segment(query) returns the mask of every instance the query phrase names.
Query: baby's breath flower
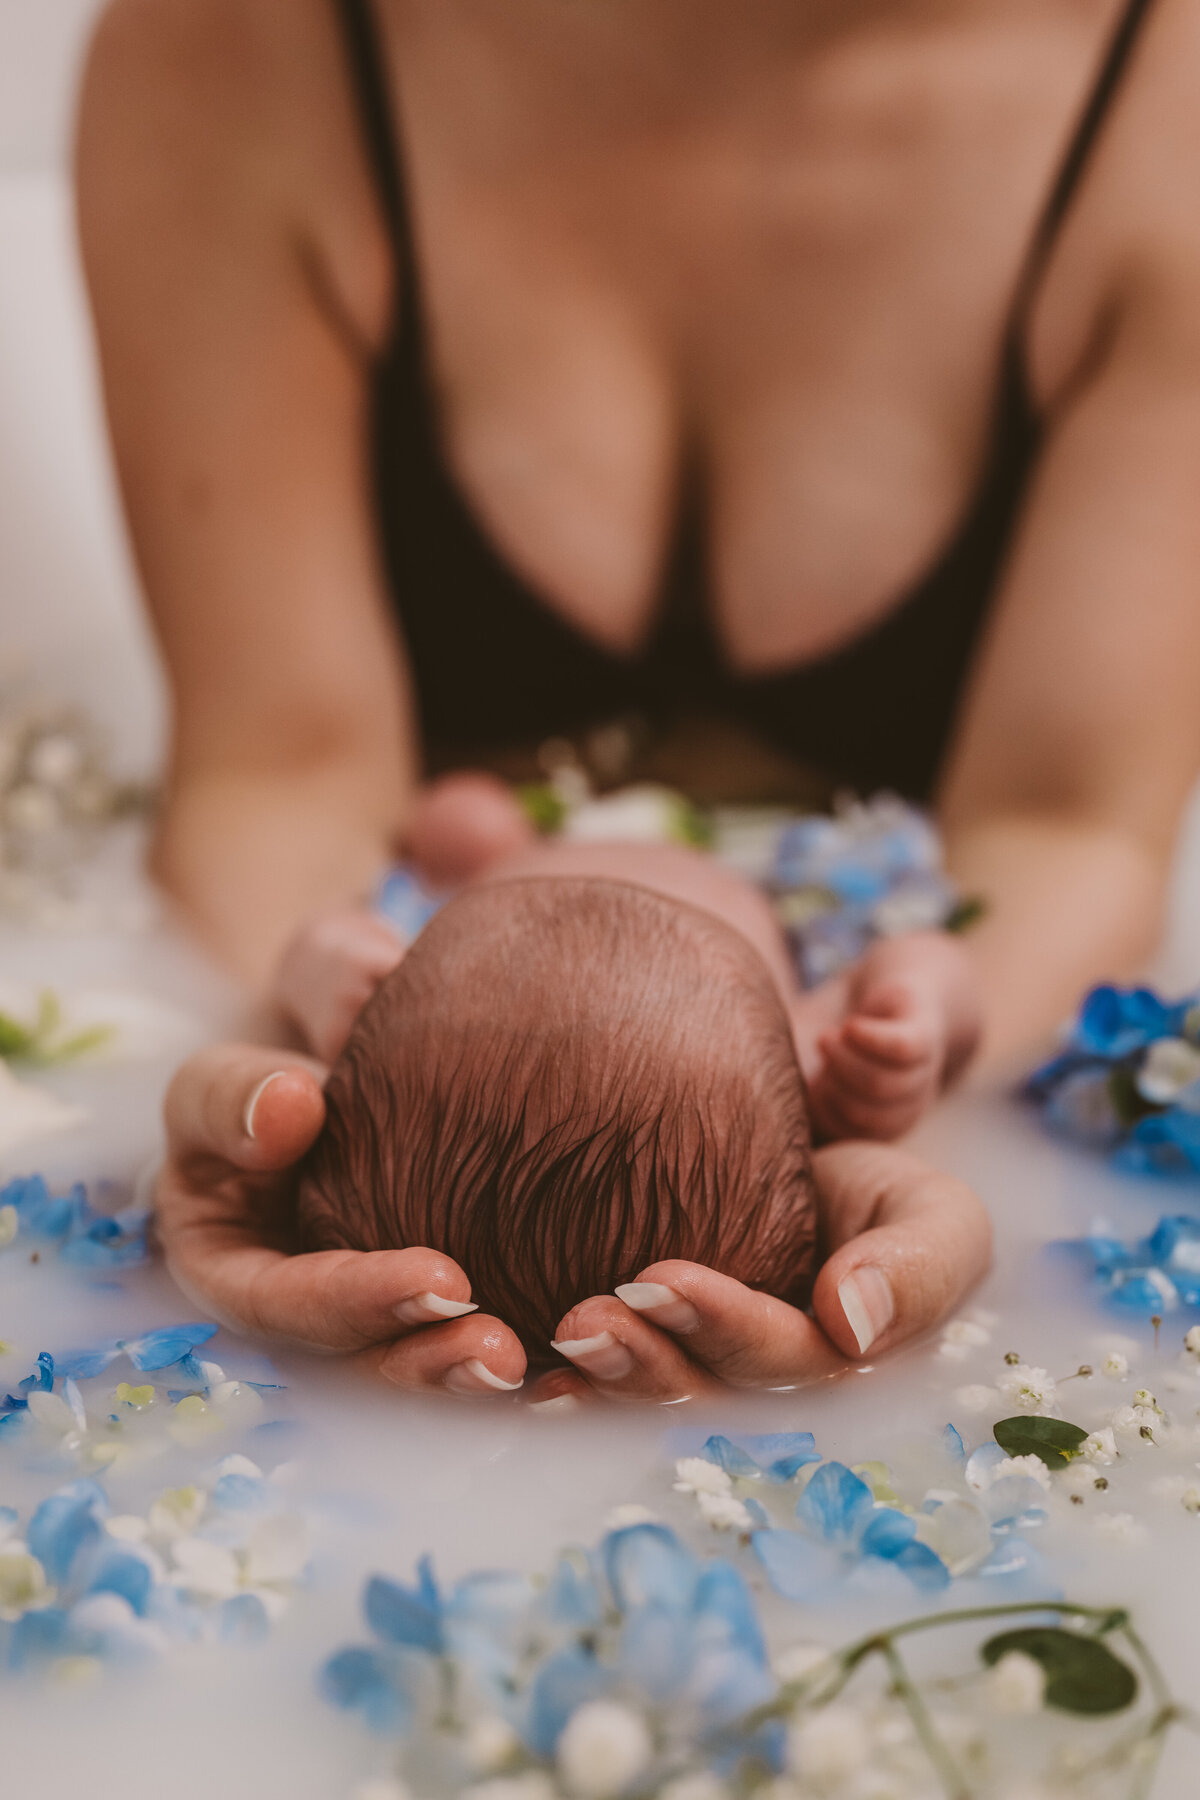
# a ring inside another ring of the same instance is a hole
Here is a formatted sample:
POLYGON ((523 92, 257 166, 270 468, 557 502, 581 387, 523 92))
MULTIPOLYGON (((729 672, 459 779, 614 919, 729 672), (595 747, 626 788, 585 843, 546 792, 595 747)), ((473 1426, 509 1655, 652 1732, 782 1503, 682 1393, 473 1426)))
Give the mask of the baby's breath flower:
POLYGON ((1115 1545, 1130 1546, 1144 1542, 1147 1536, 1146 1528, 1129 1512, 1101 1514, 1095 1520, 1096 1534, 1106 1541, 1115 1545))
POLYGON ((1005 1714, 1031 1714, 1040 1710, 1044 1701, 1046 1679, 1044 1669, 1036 1660, 1023 1652, 1013 1650, 1002 1656, 991 1670, 987 1680, 987 1698, 992 1710, 1005 1714))
POLYGON ((789 1728, 787 1744, 787 1765, 791 1772, 818 1786, 830 1786, 850 1779, 864 1767, 869 1755, 867 1723, 859 1709, 845 1704, 833 1704, 797 1721, 789 1728))
POLYGON ((982 1384, 969 1384, 954 1391, 953 1400, 956 1408, 965 1413, 976 1415, 989 1411, 999 1398, 998 1389, 982 1384))
POLYGON ((1181 1503, 1185 1511, 1194 1514, 1200 1513, 1200 1488, 1192 1486, 1186 1489, 1181 1497, 1181 1503))
POLYGON ((676 1492, 721 1496, 731 1494, 732 1482, 730 1475, 717 1464, 700 1457, 690 1457, 677 1460, 675 1465, 676 1479, 674 1486, 676 1492))
POLYGON ((569 1791, 585 1800, 602 1800, 621 1791, 646 1769, 652 1757, 652 1742, 644 1719, 630 1708, 610 1701, 596 1700, 583 1705, 571 1716, 558 1743, 557 1760, 560 1773, 569 1791))
POLYGON ((636 1503, 625 1503, 612 1508, 606 1518, 606 1529, 612 1531, 623 1529, 636 1525, 658 1523, 658 1515, 646 1506, 636 1503))
POLYGON ((754 1520, 745 1504, 731 1494, 717 1494, 700 1491, 697 1495, 698 1507, 703 1518, 715 1529, 745 1531, 753 1530, 754 1520))
POLYGON ((1022 1411, 1041 1414, 1048 1412, 1057 1403, 1057 1384, 1045 1369, 1019 1362, 1006 1369, 998 1384, 1001 1393, 1022 1411))
POLYGON ((1200 1325, 1190 1327, 1184 1338, 1184 1345, 1189 1354, 1200 1357, 1200 1325))
POLYGON ((1117 1381, 1126 1379, 1130 1372, 1130 1365, 1127 1357, 1119 1351, 1111 1350, 1104 1357, 1101 1363, 1101 1372, 1111 1380, 1117 1381))
POLYGON ((1140 1436, 1146 1433, 1153 1434, 1153 1430, 1159 1423, 1159 1416, 1157 1412, 1143 1405, 1125 1405, 1114 1410, 1111 1416, 1111 1425, 1114 1431, 1132 1436, 1140 1436))
POLYGON ((471 1721, 467 1728, 463 1745, 464 1758, 470 1770, 476 1774, 492 1774, 502 1769, 513 1760, 520 1747, 520 1741, 512 1726, 497 1714, 482 1714, 471 1721))
POLYGON ((1118 1453, 1113 1428, 1109 1425, 1089 1434, 1080 1447, 1081 1456, 1090 1463, 1098 1465, 1110 1465, 1117 1460, 1118 1453))
POLYGON ((949 1342, 970 1347, 978 1347, 990 1342, 991 1333, 980 1324, 969 1319, 961 1318, 948 1322, 943 1332, 943 1340, 949 1342))
POLYGON ((1031 1478, 1046 1491, 1050 1490, 1052 1483, 1050 1471, 1044 1461, 1034 1453, 1012 1457, 1008 1457, 998 1462, 990 1472, 988 1486, 1008 1476, 1022 1476, 1031 1478))

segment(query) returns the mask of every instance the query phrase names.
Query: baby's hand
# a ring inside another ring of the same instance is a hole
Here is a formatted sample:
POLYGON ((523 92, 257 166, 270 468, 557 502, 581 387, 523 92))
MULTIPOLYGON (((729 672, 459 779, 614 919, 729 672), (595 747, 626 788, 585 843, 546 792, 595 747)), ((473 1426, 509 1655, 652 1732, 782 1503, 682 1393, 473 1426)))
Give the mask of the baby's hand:
POLYGON ((814 1128, 823 1140, 860 1137, 891 1141, 908 1131, 971 1058, 980 1035, 980 1014, 970 956, 958 940, 939 933, 918 933, 877 942, 848 975, 842 1019, 818 1035, 815 1064, 809 1085, 814 1128))
POLYGON ((404 956, 405 945, 394 931, 363 905, 345 905, 312 918, 292 937, 281 959, 269 999, 299 1032, 306 1047, 326 1063, 333 1062, 341 1051, 359 1012, 404 956))

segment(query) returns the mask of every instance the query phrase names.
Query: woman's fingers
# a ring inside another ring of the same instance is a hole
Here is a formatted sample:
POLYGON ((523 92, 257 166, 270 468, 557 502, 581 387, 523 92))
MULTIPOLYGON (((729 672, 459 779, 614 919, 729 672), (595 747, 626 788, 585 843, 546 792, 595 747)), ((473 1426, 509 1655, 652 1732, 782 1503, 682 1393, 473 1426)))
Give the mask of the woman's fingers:
POLYGON ((772 1295, 749 1288, 730 1277, 691 1262, 672 1261, 652 1265, 618 1292, 639 1317, 673 1336, 689 1358, 724 1384, 739 1387, 774 1387, 814 1381, 842 1370, 846 1361, 805 1313, 772 1295))
POLYGON ((361 1352, 355 1360, 358 1366, 389 1384, 408 1390, 439 1391, 467 1397, 492 1398, 522 1388, 526 1369, 526 1357, 517 1336, 499 1320, 482 1314, 439 1325, 435 1331, 419 1331, 390 1344, 381 1344, 361 1352))
POLYGON ((278 1170, 298 1160, 314 1141, 325 1119, 321 1086, 326 1070, 313 1059, 257 1045, 225 1044, 203 1050, 185 1061, 168 1088, 164 1109, 170 1156, 182 1167, 218 1163, 249 1171, 278 1170))
POLYGON ((981 1201, 964 1183, 928 1167, 906 1152, 876 1145, 846 1144, 827 1147, 814 1159, 825 1219, 825 1236, 835 1248, 816 1278, 812 1310, 827 1336, 850 1358, 889 1350, 937 1325, 989 1267, 992 1240, 991 1221, 981 1201))
POLYGON ((581 1302, 566 1315, 555 1334, 554 1347, 564 1362, 598 1393, 619 1400, 675 1400, 715 1391, 718 1383, 686 1350, 615 1296, 597 1296, 581 1302))

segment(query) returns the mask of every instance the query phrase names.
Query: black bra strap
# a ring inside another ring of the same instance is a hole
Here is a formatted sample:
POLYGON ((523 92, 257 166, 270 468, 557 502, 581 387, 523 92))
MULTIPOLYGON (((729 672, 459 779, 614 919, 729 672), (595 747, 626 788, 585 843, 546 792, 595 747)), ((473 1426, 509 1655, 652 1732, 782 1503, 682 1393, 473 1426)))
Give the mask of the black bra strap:
POLYGON ((358 102, 366 146, 398 268, 402 289, 408 292, 415 269, 408 205, 387 80, 384 50, 370 0, 335 0, 346 45, 351 79, 358 102))
POLYGON ((1025 317, 1036 286, 1081 183, 1113 102, 1125 75, 1154 0, 1128 0, 1073 133, 1033 235, 1022 272, 1013 313, 1014 327, 1019 328, 1025 317))

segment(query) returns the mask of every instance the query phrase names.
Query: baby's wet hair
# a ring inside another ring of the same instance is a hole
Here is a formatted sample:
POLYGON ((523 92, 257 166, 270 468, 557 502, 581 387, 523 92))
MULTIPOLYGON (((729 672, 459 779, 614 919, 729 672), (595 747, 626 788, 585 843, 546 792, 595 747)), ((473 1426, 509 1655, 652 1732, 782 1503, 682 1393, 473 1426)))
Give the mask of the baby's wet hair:
POLYGON ((448 905, 363 1012, 326 1086, 327 1124, 304 1169, 298 1222, 305 1247, 375 1249, 426 1244, 462 1265, 481 1309, 505 1320, 540 1361, 561 1317, 579 1300, 632 1279, 650 1263, 677 1258, 699 1262, 803 1304, 811 1288, 815 1211, 806 1102, 787 1017, 769 975, 749 945, 714 918, 632 885, 589 879, 542 878, 474 889, 448 905))

